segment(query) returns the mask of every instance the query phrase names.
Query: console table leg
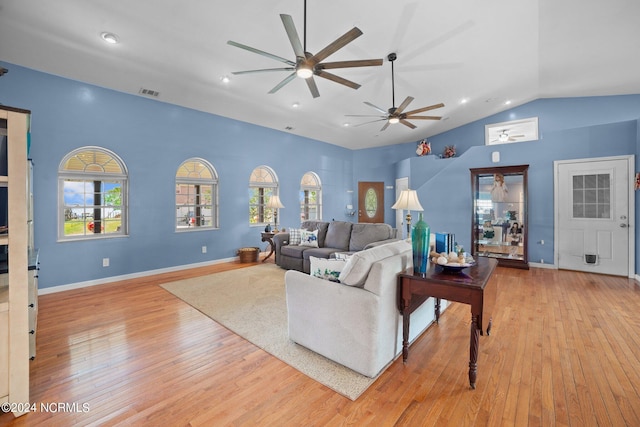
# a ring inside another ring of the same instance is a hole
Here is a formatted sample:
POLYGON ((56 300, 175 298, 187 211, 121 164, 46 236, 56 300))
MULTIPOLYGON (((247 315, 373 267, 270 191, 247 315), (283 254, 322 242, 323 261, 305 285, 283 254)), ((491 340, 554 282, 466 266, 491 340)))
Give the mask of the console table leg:
POLYGON ((478 316, 473 314, 470 330, 470 351, 469 374, 469 380, 471 389, 476 389, 477 369, 477 363, 479 347, 479 340, 480 330, 481 326, 478 326, 478 316))
POLYGON ((403 355, 403 363, 406 363, 408 358, 409 336, 409 324, 410 316, 408 313, 408 307, 406 307, 403 316, 403 347, 402 351, 403 355))
POLYGON ((436 324, 439 324, 439 320, 441 307, 441 300, 440 298, 436 298, 435 301, 435 320, 436 324))

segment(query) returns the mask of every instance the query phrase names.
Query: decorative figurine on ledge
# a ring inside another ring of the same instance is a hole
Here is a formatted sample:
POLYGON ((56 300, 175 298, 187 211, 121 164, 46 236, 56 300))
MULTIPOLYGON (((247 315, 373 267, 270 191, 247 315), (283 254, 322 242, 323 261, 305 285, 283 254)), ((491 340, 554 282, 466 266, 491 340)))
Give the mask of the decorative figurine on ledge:
POLYGON ((418 145, 416 150, 416 154, 419 156, 423 156, 427 155, 431 153, 431 146, 430 142, 427 142, 424 138, 418 145))

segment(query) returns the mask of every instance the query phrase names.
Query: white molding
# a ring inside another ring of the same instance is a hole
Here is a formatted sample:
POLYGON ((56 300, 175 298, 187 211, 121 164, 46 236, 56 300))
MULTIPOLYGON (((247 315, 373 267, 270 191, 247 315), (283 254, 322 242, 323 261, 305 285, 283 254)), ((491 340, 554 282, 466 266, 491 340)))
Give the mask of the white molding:
POLYGON ((233 257, 229 258, 221 259, 210 261, 183 265, 140 272, 117 276, 113 276, 105 278, 50 287, 38 289, 38 295, 43 295, 71 290, 116 282, 126 280, 145 277, 158 274, 180 271, 200 267, 208 266, 228 262, 235 261, 239 259, 238 257, 233 257))
POLYGON ((538 263, 529 262, 529 267, 545 269, 555 269, 557 270, 558 268, 556 264, 538 263))

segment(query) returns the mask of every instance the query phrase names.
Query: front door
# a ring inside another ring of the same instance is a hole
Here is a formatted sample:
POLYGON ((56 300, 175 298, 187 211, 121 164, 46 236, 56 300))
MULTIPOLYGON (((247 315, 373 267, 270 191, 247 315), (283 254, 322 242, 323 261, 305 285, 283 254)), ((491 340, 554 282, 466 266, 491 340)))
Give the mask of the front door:
POLYGON ((384 223, 384 182, 358 182, 358 222, 367 223, 384 223))
POLYGON ((556 198, 556 208, 557 264, 559 268, 631 277, 634 255, 634 243, 630 234, 631 214, 630 207, 633 196, 630 179, 633 162, 631 157, 619 157, 572 161, 555 161, 556 198))

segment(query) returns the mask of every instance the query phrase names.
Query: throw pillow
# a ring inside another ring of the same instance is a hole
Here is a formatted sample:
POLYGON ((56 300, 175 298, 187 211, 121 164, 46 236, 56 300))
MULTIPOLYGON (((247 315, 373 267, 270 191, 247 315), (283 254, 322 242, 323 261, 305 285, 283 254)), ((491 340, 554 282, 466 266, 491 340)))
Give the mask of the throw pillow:
POLYGON ((292 245, 299 245, 301 242, 301 229, 297 229, 291 228, 289 231, 289 244, 292 245))
POLYGON ((319 247, 318 244, 318 230, 310 231, 302 229, 301 232, 301 239, 300 246, 319 247))
POLYGON ((404 241, 398 241, 385 244, 355 253, 347 262, 347 264, 341 273, 339 279, 341 283, 350 286, 362 287, 365 283, 373 263, 393 255, 399 254, 403 252, 411 249, 411 245, 404 241))
POLYGON ((311 256, 310 258, 310 271, 312 276, 331 281, 339 282, 338 278, 342 270, 346 264, 345 260, 319 258, 311 256))

